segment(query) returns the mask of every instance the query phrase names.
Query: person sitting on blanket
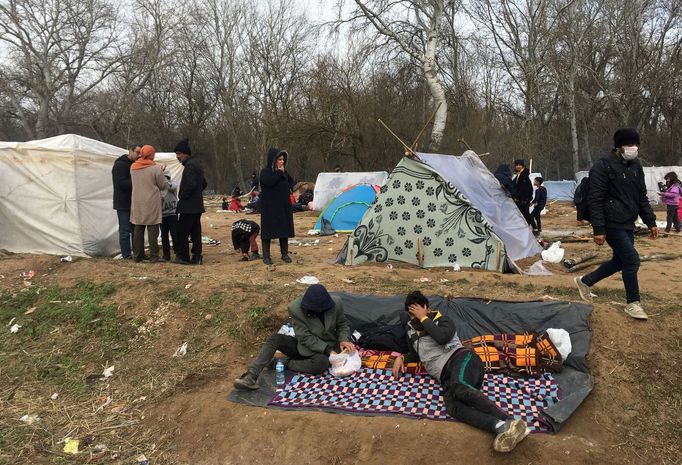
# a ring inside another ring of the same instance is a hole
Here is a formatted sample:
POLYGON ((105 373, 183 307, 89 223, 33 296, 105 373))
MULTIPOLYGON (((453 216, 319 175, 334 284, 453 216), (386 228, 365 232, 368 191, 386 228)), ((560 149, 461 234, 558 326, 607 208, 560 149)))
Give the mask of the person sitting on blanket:
POLYGON ((244 219, 241 219, 232 224, 232 240, 235 251, 240 250, 242 254, 241 261, 246 261, 260 259, 257 240, 260 230, 259 226, 256 222, 244 219), (251 255, 249 255, 249 251, 251 251, 251 255))
POLYGON ((355 353, 355 346, 350 340, 350 326, 344 315, 343 306, 340 298, 331 296, 323 285, 315 284, 310 286, 302 296, 290 303, 288 311, 293 321, 294 337, 276 333, 268 339, 255 360, 243 375, 234 381, 235 388, 245 390, 259 389, 258 378, 261 372, 272 360, 277 350, 285 356, 286 369, 314 374, 322 374, 329 366, 329 356, 345 350, 351 353, 355 353))
POLYGON ((419 291, 413 291, 408 294, 405 303, 406 314, 401 315, 401 321, 406 327, 409 350, 408 355, 395 358, 392 370, 393 376, 398 377, 405 372, 405 363, 421 361, 429 374, 440 382, 447 412, 452 417, 472 426, 488 431, 496 435, 493 444, 494 450, 498 452, 509 452, 530 433, 526 424, 522 419, 514 419, 505 413, 491 400, 480 391, 483 382, 484 368, 482 361, 474 351, 464 347, 458 337, 453 320, 437 311, 433 311, 429 308, 428 299, 419 291))

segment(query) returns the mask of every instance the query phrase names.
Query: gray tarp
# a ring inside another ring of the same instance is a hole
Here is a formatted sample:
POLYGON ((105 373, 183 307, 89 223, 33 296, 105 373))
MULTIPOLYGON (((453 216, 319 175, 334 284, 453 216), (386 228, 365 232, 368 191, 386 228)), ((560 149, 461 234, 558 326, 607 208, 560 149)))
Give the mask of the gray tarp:
MULTIPOLYGON (((588 319, 592 309, 589 305, 558 301, 512 302, 467 298, 447 299, 433 295, 429 300, 432 307, 453 318, 458 328, 458 335, 464 339, 484 334, 520 333, 533 331, 537 332, 550 328, 562 328, 569 332, 572 344, 572 351, 561 372, 554 375, 561 389, 562 401, 547 409, 543 413, 556 432, 590 393, 594 382, 586 362, 591 336, 588 319)), ((331 293, 341 297, 346 315, 353 328, 368 322, 398 323, 400 313, 404 311, 404 296, 387 297, 354 295, 345 293, 331 293)), ((230 400, 251 405, 265 406, 274 394, 272 373, 266 370, 260 381, 262 388, 254 392, 233 391, 229 396, 230 400)))
POLYGON ((558 200, 573 201, 576 185, 576 181, 570 180, 564 180, 562 181, 545 181, 543 184, 547 190, 547 200, 558 200))

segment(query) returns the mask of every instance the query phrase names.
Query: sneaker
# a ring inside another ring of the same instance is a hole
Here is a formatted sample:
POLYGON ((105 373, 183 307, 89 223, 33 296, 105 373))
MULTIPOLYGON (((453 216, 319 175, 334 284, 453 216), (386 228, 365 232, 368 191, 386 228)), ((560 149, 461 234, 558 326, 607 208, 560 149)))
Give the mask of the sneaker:
POLYGON ((580 296, 584 301, 591 302, 593 301, 591 290, 590 286, 587 286, 582 280, 583 276, 579 276, 574 279, 580 294, 580 296))
POLYGON ((240 378, 234 380, 233 384, 236 389, 243 390, 255 390, 259 389, 258 379, 246 371, 240 378))
POLYGON ((263 258, 263 260, 264 264, 268 265, 272 265, 273 263, 271 259, 272 258, 267 257, 265 258, 263 258))
POLYGON ((286 263, 292 263, 292 260, 288 254, 283 256, 282 257, 282 261, 286 263))
POLYGON ((627 304, 624 310, 630 317, 637 319, 643 320, 647 320, 648 318, 647 314, 644 311, 639 301, 634 301, 636 302, 631 302, 627 304))
POLYGON ((260 254, 257 252, 252 252, 249 258, 251 259, 249 260, 257 260, 261 258, 260 254))
POLYGON ((517 444, 521 442, 529 433, 526 423, 520 419, 510 419, 505 421, 505 423, 501 430, 496 436, 493 443, 493 449, 498 452, 509 452, 515 448, 517 444))
POLYGON ((250 261, 248 260, 250 259, 246 256, 242 256, 240 260, 242 262, 250 261))

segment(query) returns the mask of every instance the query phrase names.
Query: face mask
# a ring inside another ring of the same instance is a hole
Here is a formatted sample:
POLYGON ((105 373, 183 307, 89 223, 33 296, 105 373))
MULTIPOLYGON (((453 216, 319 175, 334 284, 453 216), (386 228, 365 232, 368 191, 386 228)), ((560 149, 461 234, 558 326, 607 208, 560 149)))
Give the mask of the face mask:
POLYGON ((633 160, 637 158, 638 152, 638 147, 636 146, 626 146, 622 147, 623 150, 622 155, 623 159, 628 161, 633 160))

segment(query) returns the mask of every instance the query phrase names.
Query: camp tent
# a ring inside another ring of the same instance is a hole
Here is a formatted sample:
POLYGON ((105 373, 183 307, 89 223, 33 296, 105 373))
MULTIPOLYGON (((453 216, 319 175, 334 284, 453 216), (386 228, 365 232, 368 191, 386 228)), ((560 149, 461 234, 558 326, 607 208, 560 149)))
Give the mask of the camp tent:
POLYGON ((544 181, 543 184, 547 191, 547 200, 559 200, 572 201, 573 199, 576 186, 576 182, 572 180, 564 180, 560 181, 544 181))
POLYGON ((472 150, 460 156, 418 153, 415 157, 404 157, 389 176, 377 197, 376 202, 365 214, 358 226, 348 239, 343 262, 349 265, 370 261, 394 260, 429 267, 461 265, 459 266, 504 271, 506 258, 512 262, 538 254, 542 250, 516 206, 493 175, 472 150))
POLYGON ((376 172, 347 172, 319 173, 315 183, 313 202, 313 210, 320 211, 324 209, 332 199, 349 187, 358 184, 377 185, 382 186, 389 174, 384 171, 378 171, 376 172))
POLYGON ((315 226, 316 231, 322 229, 322 222, 323 218, 330 222, 331 227, 338 232, 352 232, 358 224, 367 210, 376 198, 376 194, 379 189, 378 186, 359 184, 348 188, 331 200, 319 216, 315 226))
POLYGON ((682 166, 662 166, 658 167, 643 167, 644 172, 645 182, 647 189, 647 196, 651 204, 658 204, 662 202, 658 195, 659 189, 658 184, 659 182, 664 183, 664 176, 669 172, 674 172, 678 174, 678 176, 682 176, 682 166))
MULTIPOLYGON (((113 193, 111 171, 115 159, 127 151, 102 142, 71 134, 45 139, 26 142, 0 142, 0 248, 19 253, 67 254, 77 256, 90 256, 113 255, 119 252, 117 218, 112 206, 113 193)), ((178 172, 179 163, 169 158, 166 162, 171 172, 178 172)))

